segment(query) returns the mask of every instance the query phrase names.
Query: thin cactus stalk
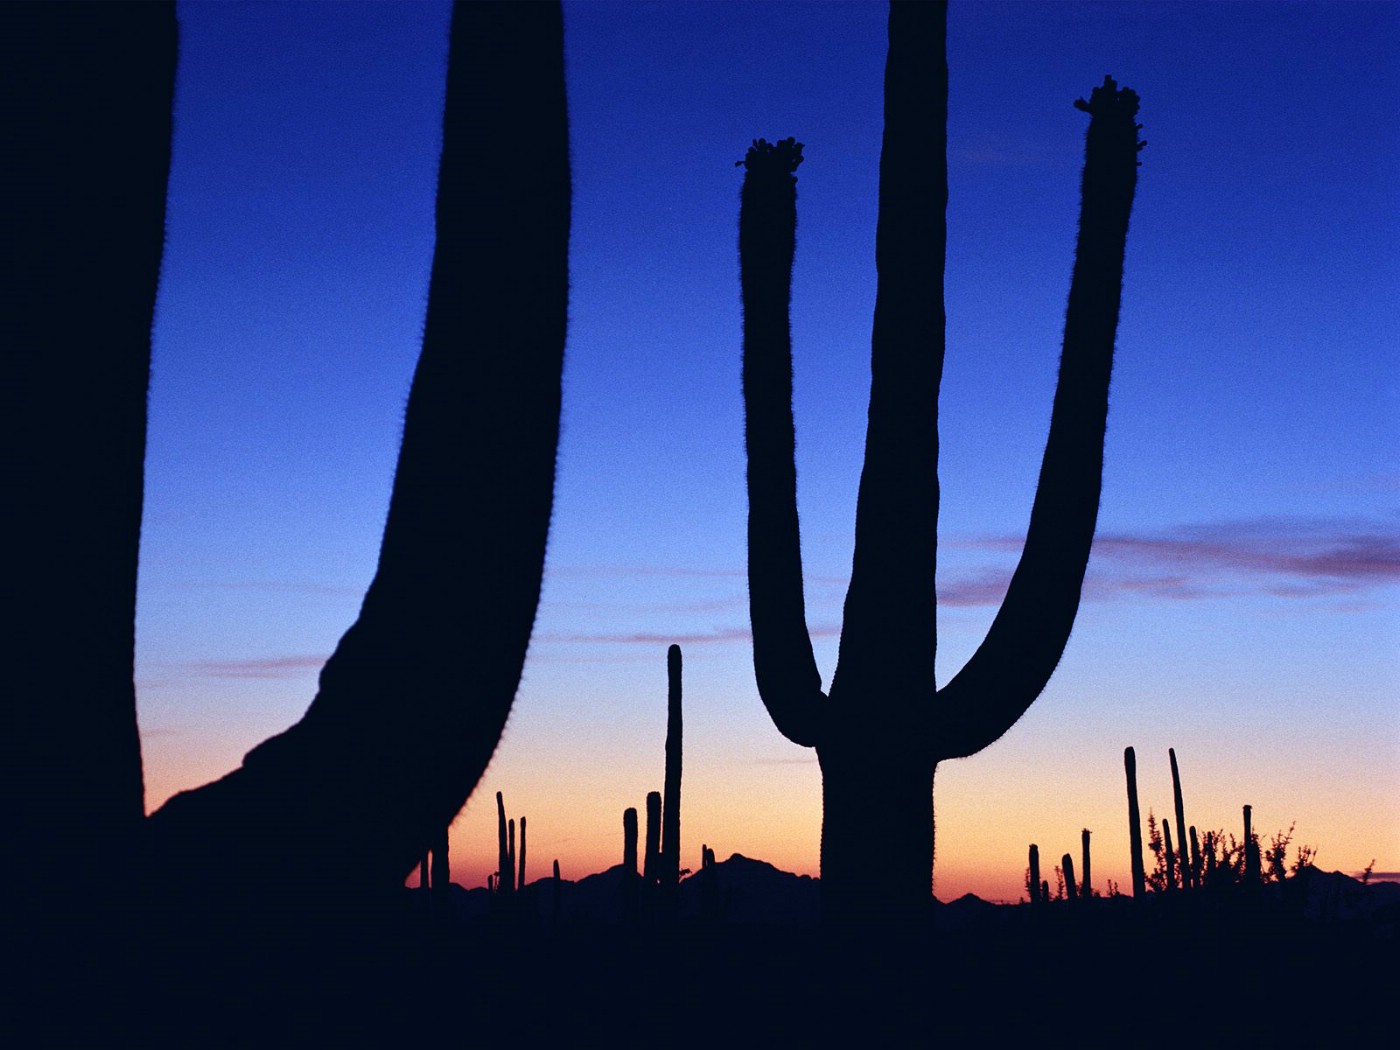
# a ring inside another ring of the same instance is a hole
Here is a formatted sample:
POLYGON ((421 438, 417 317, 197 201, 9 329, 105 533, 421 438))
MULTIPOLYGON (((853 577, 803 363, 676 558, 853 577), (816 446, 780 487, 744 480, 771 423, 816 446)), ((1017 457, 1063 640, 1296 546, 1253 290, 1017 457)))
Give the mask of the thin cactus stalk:
POLYGON ((1041 903, 1047 903, 1051 900, 1050 889, 1048 879, 1042 879, 1040 883, 1040 899, 1041 903))
POLYGON ((452 13, 436 213, 436 238, 421 353, 408 397, 401 444, 377 567, 359 613, 321 672, 318 693, 300 723, 249 752, 239 770, 203 788, 177 795, 148 821, 147 843, 156 872, 194 863, 216 875, 225 898, 279 896, 287 885, 313 884, 324 858, 356 840, 357 862, 340 888, 357 896, 381 894, 402 883, 438 831, 453 819, 480 779, 512 707, 538 604, 554 485, 567 306, 570 181, 560 4, 461 3, 452 13))
POLYGON ((624 810, 623 819, 624 842, 623 861, 624 873, 633 876, 638 874, 638 812, 635 807, 629 807, 624 810))
POLYGON ((1214 885, 1216 881, 1216 873, 1217 861, 1215 849, 1215 837, 1213 832, 1206 832, 1203 841, 1203 847, 1205 870, 1204 876, 1206 885, 1214 885))
POLYGON ((1261 861, 1259 847, 1252 830, 1252 806, 1244 804, 1243 809, 1245 859, 1245 883, 1252 888, 1261 882, 1261 861))
POLYGON ((1193 824, 1189 829, 1191 883, 1192 889, 1199 889, 1201 885, 1201 857, 1196 828, 1193 824))
POLYGON ((512 818, 508 823, 508 838, 509 842, 508 861, 504 876, 505 880, 511 887, 512 891, 520 887, 515 881, 516 861, 516 822, 512 818))
POLYGON ((553 891, 552 902, 552 920, 554 927, 558 926, 562 908, 562 882, 559 862, 556 857, 553 862, 552 875, 552 887, 553 891))
POLYGON ((523 890, 526 884, 526 816, 521 816, 520 821, 520 832, 517 886, 523 890))
POLYGON ((678 884, 680 867, 680 817, 682 761, 682 654, 679 645, 669 646, 667 657, 668 685, 668 712, 665 751, 664 800, 659 878, 663 886, 674 887, 678 884))
POLYGON ((1086 828, 1081 832, 1082 844, 1082 895, 1087 901, 1092 897, 1090 838, 1091 834, 1090 830, 1086 828))
POLYGON ((1038 845, 1031 844, 1028 851, 1029 883, 1030 903, 1034 905, 1043 902, 1044 898, 1039 895, 1041 883, 1038 845))
POLYGON ((1169 892, 1176 888, 1176 855, 1174 851, 1170 825, 1170 821, 1164 817, 1161 822, 1163 841, 1163 855, 1165 864, 1164 889, 1169 892))
POLYGON ((1124 758, 1125 774, 1127 786, 1131 873, 1132 877, 1133 897, 1140 900, 1146 896, 1146 880, 1143 855, 1142 830, 1137 787, 1135 753, 1133 747, 1125 747, 1124 758))
POLYGON ((1076 884, 1073 858, 1071 854, 1067 853, 1062 856, 1062 867, 1065 883, 1067 899, 1075 902, 1079 897, 1079 890, 1076 884))
POLYGON ((496 797, 498 816, 498 849, 497 892, 503 895, 509 895, 513 889, 513 882, 511 878, 512 867, 510 847, 508 839, 508 827, 502 793, 498 791, 496 797))
POLYGON ((823 776, 821 887, 824 920, 853 928, 923 922, 929 915, 934 841, 932 785, 938 762, 976 753, 1001 736, 1039 695, 1063 652, 1077 609, 1098 509, 1109 381, 1121 292, 1124 247, 1137 174, 1137 96, 1108 79, 1078 106, 1089 113, 1078 239, 1055 402, 1025 547, 1002 608, 972 660, 941 690, 936 688, 937 400, 943 361, 947 88, 945 4, 895 3, 890 10, 876 252, 878 285, 873 326, 869 420, 857 505, 855 547, 836 670, 828 694, 824 693, 805 620, 796 495, 789 314, 796 220, 796 169, 802 159, 800 143, 756 141, 743 161, 739 240, 744 319, 743 383, 746 413, 750 614, 758 691, 777 729, 795 743, 815 747, 823 776), (871 883, 868 857, 871 840, 884 847, 886 877, 871 883))
POLYGON ((1191 866, 1187 837, 1183 830, 1187 827, 1185 821, 1183 799, 1178 764, 1174 749, 1169 748, 1169 756, 1173 787, 1173 795, 1178 834, 1179 863, 1178 867, 1181 874, 1181 884, 1184 889, 1194 888, 1191 882, 1191 866))
POLYGON ((645 851, 643 862, 643 878, 648 887, 658 883, 660 861, 660 842, 662 799, 661 792, 652 791, 647 794, 646 801, 645 851))

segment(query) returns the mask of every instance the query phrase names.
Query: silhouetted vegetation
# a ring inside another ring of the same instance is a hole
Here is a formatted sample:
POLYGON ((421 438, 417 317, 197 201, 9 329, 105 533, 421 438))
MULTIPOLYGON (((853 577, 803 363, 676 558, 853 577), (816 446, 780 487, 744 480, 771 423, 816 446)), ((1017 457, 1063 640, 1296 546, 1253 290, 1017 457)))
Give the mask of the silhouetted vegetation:
POLYGON ((1073 622, 1098 503, 1105 406, 1136 166, 1137 96, 1107 80, 1091 94, 1079 237, 1054 413, 1023 559, 984 645, 942 692, 933 690, 937 395, 942 360, 946 83, 943 4, 895 4, 890 17, 870 421, 839 673, 823 696, 805 625, 795 499, 788 306, 801 143, 757 141, 747 155, 740 224, 749 448, 751 606, 760 692, 779 730, 818 751, 825 785, 820 929, 817 881, 702 845, 696 875, 681 869, 682 654, 669 647, 664 792, 648 792, 643 853, 636 808, 623 810, 623 863, 575 882, 553 875, 527 886, 526 829, 497 792, 497 864, 484 891, 452 883, 447 830, 493 752, 515 691, 536 609, 552 495, 566 307, 570 190, 560 5, 482 2, 454 6, 430 302, 378 569, 304 719, 248 754, 237 772, 176 799, 143 822, 130 669, 151 313, 159 267, 175 58, 174 9, 157 5, 3 5, 0 39, 21 91, 6 133, 22 189, 5 251, 16 417, 36 437, 18 449, 18 549, 13 598, 35 621, 5 637, 14 687, 12 827, 3 898, 29 1045, 401 1045, 450 1031, 526 1045, 625 1043, 784 1045, 852 1040, 877 1046, 1075 1030, 1126 1044, 1142 1033, 1143 957, 1158 996, 1230 987, 1232 998, 1201 996, 1191 1022, 1210 1038, 1254 1032, 1234 1005, 1266 991, 1315 1018, 1317 958, 1348 959, 1357 1002, 1378 1004, 1390 978, 1367 952, 1393 948, 1400 892, 1319 872, 1289 825, 1262 850, 1246 805, 1242 835, 1187 826, 1177 756, 1170 750, 1176 841, 1148 809, 1152 874, 1144 872, 1134 749, 1125 749, 1134 899, 1092 891, 1089 829, 1082 830, 1082 881, 1069 851, 1044 879, 1037 844, 1028 848, 1027 909, 931 897, 932 781, 937 762, 984 748, 1020 716, 1052 673, 1073 622), (1092 978, 1069 996, 1057 982, 1026 980, 1027 960, 1081 959, 1092 978), (876 927, 883 939, 858 956, 832 926, 876 927), (327 879, 324 866, 352 835, 362 863, 327 879), (77 874, 86 849, 112 868, 95 889, 77 874), (60 649, 85 653, 66 681, 51 674, 60 649), (88 602, 61 610, 71 628, 60 640, 51 623, 79 585, 88 602), (925 950, 935 929, 948 950, 925 950))
POLYGON ((824 909, 832 923, 906 928, 927 918, 933 855, 932 781, 938 762, 974 754, 1001 736, 1033 702, 1057 665, 1074 620, 1098 510, 1108 389, 1121 292, 1124 249, 1137 172, 1137 95, 1108 79, 1075 106, 1089 113, 1078 238, 1053 415, 1024 552, 988 636, 961 672, 936 690, 937 402, 943 362, 947 87, 945 4, 895 3, 890 10, 876 252, 878 283, 873 330, 869 420, 857 508, 855 547, 837 667, 828 695, 823 693, 806 625, 796 501, 789 308, 796 221, 796 169, 803 159, 801 143, 756 141, 744 160, 739 239, 744 335, 750 605, 756 681, 763 701, 778 730, 799 745, 815 747, 823 773, 822 877, 824 909), (869 842, 885 848, 884 878, 870 879, 869 842))

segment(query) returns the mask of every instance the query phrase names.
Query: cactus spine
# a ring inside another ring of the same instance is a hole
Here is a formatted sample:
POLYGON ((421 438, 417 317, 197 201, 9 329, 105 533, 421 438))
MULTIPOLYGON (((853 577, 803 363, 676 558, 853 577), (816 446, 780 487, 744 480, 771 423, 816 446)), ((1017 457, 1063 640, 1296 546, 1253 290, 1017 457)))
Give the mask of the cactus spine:
POLYGON ((1143 858, 1143 849, 1141 823, 1137 787, 1135 753, 1133 747, 1125 747, 1124 760, 1128 799, 1128 815, 1133 895, 1135 899, 1143 899, 1146 894, 1146 882, 1143 858))
POLYGON ((1038 696, 1063 652, 1077 607, 1098 508, 1109 379, 1121 292, 1124 246, 1137 172, 1137 96, 1108 80, 1077 106, 1089 112, 1078 241, 1055 404, 1023 556, 987 637, 964 669, 940 691, 935 684, 938 394, 943 360, 947 85, 945 4, 898 4, 890 7, 876 253, 879 282, 873 323, 869 420, 857 506, 855 550, 835 676, 825 695, 806 626, 796 505, 789 313, 800 143, 756 141, 743 162, 739 241, 743 301, 750 609, 758 691, 777 729, 795 743, 816 748, 823 776, 822 909, 827 922, 862 926, 916 923, 928 917, 933 860, 933 777, 939 761, 975 754, 1002 735, 1038 696), (886 878, 870 880, 868 856, 871 839, 886 846, 886 878))
POLYGON ((1177 823, 1179 854, 1179 862, 1178 867, 1181 874, 1181 885, 1183 889, 1193 888, 1191 878, 1192 866, 1190 860, 1185 821, 1183 800, 1177 759, 1173 748, 1169 748, 1169 756, 1173 787, 1174 808, 1177 823))
POLYGON ((663 886, 673 888, 678 884, 680 865, 680 816, 682 759, 682 656, 680 647, 674 644, 669 647, 667 655, 668 687, 668 711, 665 747, 664 803, 659 878, 663 886))

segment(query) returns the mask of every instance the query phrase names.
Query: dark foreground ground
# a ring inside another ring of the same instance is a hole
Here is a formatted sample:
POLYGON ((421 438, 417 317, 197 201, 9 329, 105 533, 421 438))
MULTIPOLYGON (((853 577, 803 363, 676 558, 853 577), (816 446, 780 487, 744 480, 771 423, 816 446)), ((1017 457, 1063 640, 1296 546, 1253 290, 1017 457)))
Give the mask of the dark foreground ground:
POLYGON ((994 906, 968 901, 941 906, 928 928, 900 930, 877 938, 832 936, 809 922, 773 924, 713 914, 570 916, 528 898, 511 908, 472 908, 460 889, 453 905, 435 908, 411 892, 371 912, 266 909, 258 915, 136 915, 123 932, 35 954, 14 1010, 13 1046, 477 1046, 655 1046, 668 1047, 993 1045, 1011 1038, 1091 1046, 1259 1046, 1393 1037, 1398 993, 1394 908, 1347 918, 1317 916, 1278 898, 1223 902, 1097 900, 1088 905, 994 906))

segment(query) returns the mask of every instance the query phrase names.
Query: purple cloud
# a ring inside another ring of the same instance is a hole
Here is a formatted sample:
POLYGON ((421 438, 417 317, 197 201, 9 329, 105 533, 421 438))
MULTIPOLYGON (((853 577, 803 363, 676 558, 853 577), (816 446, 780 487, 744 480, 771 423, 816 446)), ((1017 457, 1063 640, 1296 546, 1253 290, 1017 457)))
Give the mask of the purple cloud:
POLYGON ((259 658, 240 660, 212 660, 196 661, 192 666, 192 672, 208 677, 251 679, 277 679, 298 677, 308 670, 319 670, 329 657, 322 655, 293 655, 291 656, 259 658))

